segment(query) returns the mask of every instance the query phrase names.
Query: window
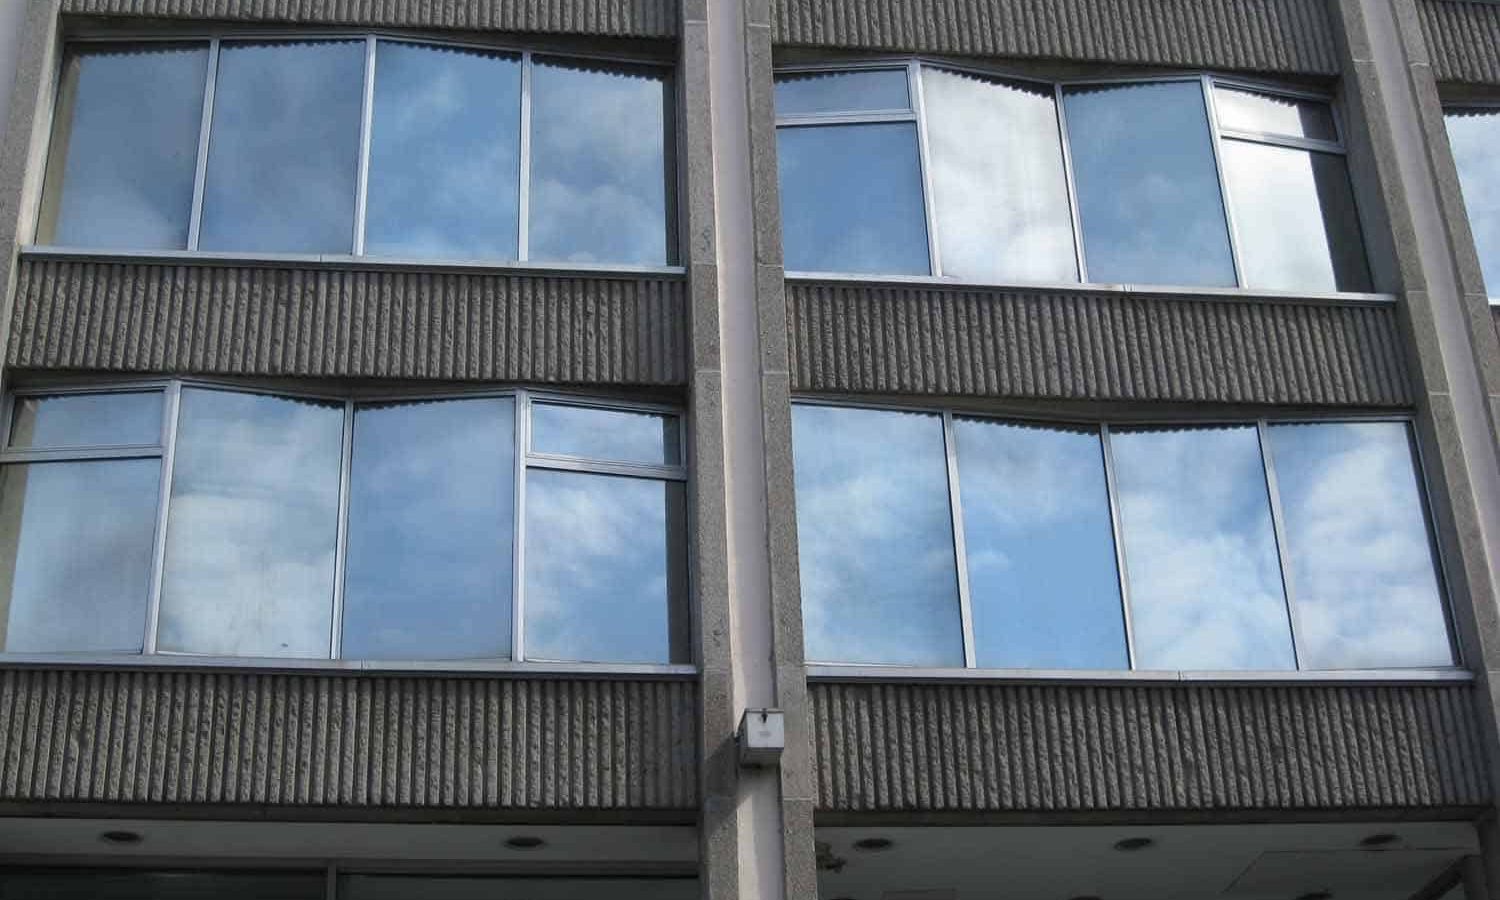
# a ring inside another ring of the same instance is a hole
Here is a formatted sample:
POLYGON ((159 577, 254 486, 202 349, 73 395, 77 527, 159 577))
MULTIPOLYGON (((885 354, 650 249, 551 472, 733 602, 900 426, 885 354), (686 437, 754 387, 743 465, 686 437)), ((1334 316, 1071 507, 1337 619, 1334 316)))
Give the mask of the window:
POLYGON ((689 661, 685 549, 685 470, 678 416, 672 411, 511 392, 368 401, 285 396, 197 383, 170 382, 163 385, 62 393, 26 392, 12 398, 7 442, 0 456, 0 594, 5 652, 75 652, 381 660, 527 660, 662 664, 689 661))
POLYGON ((1465 205, 1480 260, 1483 276, 1492 302, 1500 302, 1500 163, 1496 156, 1496 149, 1500 144, 1500 107, 1450 110, 1446 118, 1447 130, 1458 171, 1465 205))
POLYGON ((80 41, 67 47, 38 230, 41 244, 95 249, 332 254, 466 261, 530 261, 659 266, 673 261, 672 84, 665 67, 559 58, 485 48, 367 37, 314 40, 215 39, 149 42, 80 41))
POLYGON ((806 654, 812 663, 1027 669, 1168 670, 1327 670, 1445 667, 1454 663, 1441 582, 1408 423, 1400 421, 1257 422, 1221 425, 1119 426, 1010 421, 965 415, 798 404, 792 413, 806 654))
POLYGON ((794 70, 777 75, 776 94, 785 258, 789 271, 946 277, 979 282, 1166 284, 1294 291, 1365 291, 1371 285, 1341 138, 1327 100, 1241 87, 1204 76, 1131 82, 1041 83, 922 63, 904 65, 794 70))

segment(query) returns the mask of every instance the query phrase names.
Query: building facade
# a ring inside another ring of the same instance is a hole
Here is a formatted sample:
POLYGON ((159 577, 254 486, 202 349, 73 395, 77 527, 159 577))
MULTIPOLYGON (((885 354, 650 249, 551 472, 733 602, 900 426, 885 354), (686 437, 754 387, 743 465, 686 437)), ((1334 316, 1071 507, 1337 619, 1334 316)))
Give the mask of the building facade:
POLYGON ((1500 897, 1500 339, 1500 4, 1468 0, 20 0, 0 11, 0 70, 11 79, 0 161, 4 440, 0 474, 0 898, 278 897, 287 898, 669 897, 900 900, 1196 898, 1386 900, 1500 897))

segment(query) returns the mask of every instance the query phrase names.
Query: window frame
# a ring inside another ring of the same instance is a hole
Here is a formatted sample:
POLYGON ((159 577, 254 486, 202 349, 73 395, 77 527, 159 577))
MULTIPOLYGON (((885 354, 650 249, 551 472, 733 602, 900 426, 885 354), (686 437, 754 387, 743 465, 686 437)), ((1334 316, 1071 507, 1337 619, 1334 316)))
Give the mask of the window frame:
POLYGON ((912 405, 819 397, 793 397, 792 405, 933 415, 942 418, 952 540, 956 556, 957 588, 965 663, 961 668, 806 660, 810 676, 835 679, 888 679, 892 677, 1013 679, 1060 678, 1104 683, 1123 680, 1302 681, 1335 680, 1413 681, 1471 679, 1455 619, 1452 578, 1433 514, 1432 490, 1414 414, 1401 413, 1344 413, 1320 416, 1297 413, 1169 419, 1153 416, 1084 418, 1025 410, 1014 413, 953 407, 912 405), (1296 669, 1204 671, 1137 669, 1120 501, 1110 436, 1113 428, 1175 428, 1252 427, 1256 429, 1288 619, 1296 669), (1129 669, 1069 669, 981 668, 976 662, 961 487, 953 423, 957 417, 1010 424, 1073 427, 1094 430, 1099 437, 1129 669), (1453 662, 1449 666, 1363 669, 1302 669, 1296 593, 1291 575, 1283 511, 1268 429, 1274 425, 1386 423, 1404 425, 1412 455, 1423 522, 1433 560, 1445 629, 1453 662))
POLYGON ((918 155, 927 233, 929 274, 923 275, 864 275, 832 271, 788 271, 787 278, 818 281, 865 281, 1110 290, 1312 298, 1322 297, 1394 301, 1393 295, 1368 291, 1289 291, 1246 286, 1240 254, 1240 241, 1222 157, 1221 142, 1227 140, 1282 147, 1342 157, 1348 161, 1347 131, 1338 99, 1333 93, 1202 71, 1138 76, 1045 78, 1003 67, 988 67, 921 55, 789 64, 774 68, 773 78, 784 75, 905 69, 910 110, 846 111, 813 114, 775 115, 774 129, 827 125, 914 122, 918 132, 918 155), (1200 85, 1234 270, 1235 287, 1093 282, 1089 281, 1073 156, 1063 97, 1068 87, 1195 82, 1200 85), (989 282, 946 276, 942 271, 936 212, 930 176, 931 166, 921 72, 924 67, 1016 82, 1052 90, 1072 226, 1078 281, 1061 283, 1015 281, 989 282), (1264 95, 1326 104, 1334 125, 1337 141, 1296 138, 1288 135, 1221 128, 1214 100, 1215 86, 1264 95))
MULTIPOLYGON (((63 651, 21 654, 0 650, 0 662, 218 665, 304 669, 416 670, 605 672, 628 674, 685 674, 697 672, 697 663, 632 663, 530 660, 525 657, 525 490, 527 469, 539 469, 634 478, 689 486, 687 410, 669 403, 515 386, 478 386, 431 390, 358 389, 330 391, 203 377, 155 377, 78 383, 65 380, 29 381, 8 391, 0 404, 0 465, 147 458, 161 459, 161 465, 142 653, 134 654, 63 651), (328 657, 311 658, 210 655, 157 649, 176 442, 180 428, 181 395, 184 387, 340 404, 342 419, 336 538, 328 657), (342 657, 342 644, 356 407, 367 404, 474 399, 511 398, 514 402, 512 530, 511 659, 367 659, 342 657), (79 447, 47 450, 11 450, 8 445, 17 400, 37 396, 138 393, 160 391, 163 411, 159 444, 79 447), (536 402, 589 409, 659 414, 677 420, 677 464, 654 465, 531 452, 531 406, 536 402)), ((681 548, 688 565, 684 613, 689 613, 694 602, 690 546, 681 548)))
POLYGON ((31 242, 21 248, 24 255, 72 258, 133 257, 154 259, 349 262, 402 268, 423 267, 657 274, 681 274, 681 176, 678 154, 677 64, 652 55, 574 50, 541 42, 451 40, 419 32, 385 29, 318 29, 298 31, 281 28, 246 28, 191 29, 179 33, 158 31, 83 31, 63 36, 53 73, 52 96, 46 118, 46 143, 37 151, 38 189, 27 220, 31 242), (364 59, 351 243, 348 253, 199 250, 199 244, 220 52, 223 43, 310 42, 320 41, 362 41, 364 59), (520 71, 520 106, 518 117, 517 258, 513 260, 371 255, 364 254, 378 43, 383 40, 437 47, 516 55, 520 71), (56 161, 54 145, 66 54, 76 46, 149 43, 204 44, 208 53, 186 248, 150 250, 35 243, 41 227, 48 171, 56 161), (665 80, 663 155, 666 164, 665 231, 666 263, 659 265, 529 260, 529 196, 531 192, 531 73, 535 57, 659 69, 665 80))
MULTIPOLYGON (((1446 121, 1449 115, 1467 113, 1483 113, 1493 115, 1500 121, 1500 98, 1492 99, 1465 100, 1458 102, 1444 102, 1441 107, 1444 120, 1443 139, 1449 158, 1453 162, 1455 172, 1458 168, 1446 127, 1446 121)), ((1500 310, 1500 285, 1489 285, 1487 282, 1484 286, 1488 303, 1492 310, 1500 310)), ((1462 171, 1458 172, 1460 183, 1460 202, 1465 224, 1470 222, 1468 208, 1462 196, 1462 171)), ((1478 252, 1477 244, 1474 249, 1478 252)))

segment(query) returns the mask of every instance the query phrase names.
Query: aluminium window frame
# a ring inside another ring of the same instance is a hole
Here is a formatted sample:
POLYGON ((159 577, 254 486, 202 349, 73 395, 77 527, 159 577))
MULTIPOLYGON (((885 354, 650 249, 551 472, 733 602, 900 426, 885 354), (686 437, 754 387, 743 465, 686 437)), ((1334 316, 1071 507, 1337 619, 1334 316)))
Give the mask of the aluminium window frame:
MULTIPOLYGON (((1454 114, 1473 113, 1480 113, 1492 115, 1500 122, 1500 99, 1481 99, 1442 104, 1442 111, 1444 118, 1444 139, 1449 157, 1453 162, 1455 171, 1458 170, 1457 161, 1452 152, 1451 140, 1448 135, 1446 125, 1447 117, 1454 114)), ((1485 287, 1487 300, 1492 310, 1500 310, 1500 285, 1492 286, 1486 283, 1485 287)), ((1466 223, 1470 221, 1466 200, 1463 209, 1466 223)), ((1460 192, 1460 200, 1462 200, 1462 172, 1459 170, 1460 192)), ((1497 171, 1500 171, 1500 162, 1497 162, 1497 171)), ((1479 249, 1475 246, 1476 255, 1479 249)))
POLYGON ((1011 679, 1060 678, 1104 683, 1120 680, 1292 681, 1362 679, 1390 681, 1468 678, 1464 650, 1457 628, 1451 575, 1433 514, 1432 489, 1414 414, 1374 412, 1313 415, 1301 412, 1267 413, 1251 418, 1222 415, 1174 419, 1157 416, 1088 418, 1028 410, 1011 412, 837 398, 794 396, 793 405, 930 415, 941 418, 948 481, 947 486, 965 663, 961 668, 807 660, 806 667, 818 677, 839 679, 845 676, 883 678, 904 673, 923 678, 988 678, 1011 679), (1257 436, 1290 632, 1295 670, 1253 669, 1204 672, 1137 668, 1127 565, 1111 435, 1115 429, 1154 428, 1189 430, 1204 428, 1255 428, 1257 436), (975 660, 969 575, 963 554, 966 544, 953 422, 957 417, 1010 424, 1067 427, 1093 431, 1098 436, 1108 504, 1128 668, 1065 670, 978 667, 975 660), (1419 504, 1433 566, 1452 664, 1446 666, 1398 667, 1363 670, 1303 668, 1298 640, 1299 614, 1292 580, 1275 466, 1267 431, 1274 425, 1362 423, 1403 424, 1416 477, 1419 504))
POLYGON ((920 54, 775 66, 773 78, 785 75, 905 69, 910 110, 861 111, 847 110, 811 114, 775 115, 774 129, 912 121, 917 125, 919 164, 929 249, 927 275, 892 275, 813 271, 788 271, 788 279, 819 281, 865 281, 1072 289, 1113 289, 1129 291, 1222 292, 1238 297, 1255 296, 1300 298, 1321 297, 1394 303, 1395 296, 1364 291, 1291 291, 1256 288, 1245 284, 1234 211, 1220 149, 1224 140, 1263 144, 1339 156, 1348 160, 1346 132, 1338 99, 1334 94, 1206 71, 1129 76, 1044 78, 1007 67, 962 63, 920 54), (1090 281, 1071 143, 1064 102, 1066 88, 1084 86, 1119 86, 1193 82, 1200 85, 1234 272, 1234 287, 1178 285, 1122 284, 1090 281), (943 274, 936 228, 937 214, 930 179, 931 166, 921 72, 925 67, 1034 86, 1052 95, 1072 226, 1078 281, 1057 283, 1014 280, 994 282, 956 278, 943 274), (1337 141, 1306 139, 1272 133, 1221 128, 1214 100, 1214 89, 1219 86, 1256 94, 1325 103, 1334 125, 1337 141))
MULTIPOLYGON (((524 642, 525 580, 526 473, 530 468, 640 479, 689 486, 687 410, 668 403, 595 396, 578 392, 510 386, 474 386, 432 390, 418 388, 329 391, 207 377, 143 377, 81 382, 54 380, 28 382, 7 391, 0 406, 0 465, 142 458, 161 459, 143 646, 141 653, 99 653, 94 651, 0 652, 0 662, 174 663, 199 661, 214 665, 259 665, 277 668, 306 668, 487 671, 508 668, 565 672, 596 671, 629 674, 684 674, 697 671, 696 662, 626 663, 526 659, 524 642), (336 537, 327 657, 224 656, 162 650, 157 646, 176 448, 180 429, 181 395, 184 388, 210 390, 336 404, 342 408, 336 537), (514 453, 512 524, 511 658, 357 659, 341 656, 342 648, 355 411, 362 405, 491 398, 513 399, 514 453), (17 400, 25 397, 159 392, 162 396, 163 417, 158 445, 118 445, 40 450, 13 450, 7 447, 17 400), (654 465, 530 451, 531 406, 536 403, 659 415, 677 420, 676 463, 654 465)), ((691 575, 682 580, 687 593, 679 599, 689 613, 692 602, 691 575)))

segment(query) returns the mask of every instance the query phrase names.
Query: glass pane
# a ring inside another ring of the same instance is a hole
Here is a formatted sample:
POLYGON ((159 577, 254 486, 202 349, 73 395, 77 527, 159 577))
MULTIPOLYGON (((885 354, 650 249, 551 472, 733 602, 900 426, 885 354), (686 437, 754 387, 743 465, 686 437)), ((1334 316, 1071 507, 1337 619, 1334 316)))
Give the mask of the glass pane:
POLYGON ((964 658, 942 420, 934 415, 814 406, 793 406, 793 431, 798 529, 806 655, 809 661, 927 666, 963 666, 964 658))
POLYGON ((43 244, 120 249, 186 249, 188 240, 208 57, 207 45, 165 43, 145 45, 119 44, 69 49, 63 65, 38 238, 43 244))
POLYGON ((355 413, 344 608, 342 656, 353 659, 510 659, 513 574, 514 466, 514 401, 506 397, 467 400, 362 406, 355 413))
POLYGON ((922 73, 933 191, 943 274, 973 280, 1066 282, 1078 279, 1071 215, 1053 90, 927 67, 922 73))
POLYGON ((1364 291, 1370 287, 1358 216, 1343 156, 1227 139, 1221 145, 1223 166, 1234 214, 1244 283, 1248 287, 1279 290, 1364 291))
POLYGON ((790 271, 924 275, 930 272, 916 125, 907 123, 878 124, 780 128, 778 132, 779 164, 786 269, 790 271))
POLYGON ((373 255, 402 255, 423 258, 515 260, 518 254, 520 70, 519 57, 460 48, 382 41, 378 45, 368 181, 365 253, 373 255))
POLYGON ((1083 669, 1129 669, 1101 442, 1097 431, 1014 424, 984 420, 955 419, 954 428, 962 498, 976 661, 979 667, 1083 669))
POLYGON ((1299 618, 1299 648, 1304 668, 1331 669, 1444 666, 1454 663, 1444 616, 1444 604, 1407 428, 1404 424, 1363 422, 1271 426, 1269 432, 1283 514, 1290 570, 1299 618))
POLYGON ((14 402, 9 442, 11 449, 39 449, 114 446, 160 445, 163 423, 162 394, 158 391, 133 393, 88 393, 17 397, 14 402))
POLYGON ((673 415, 536 403, 531 406, 531 448, 533 452, 648 465, 675 465, 680 463, 679 419, 673 415))
POLYGON ((1090 283, 1235 286, 1235 274, 1212 144, 1200 82, 1190 81, 1067 89, 1065 107, 1090 283))
POLYGON ((183 389, 172 486, 158 646, 167 651, 229 656, 323 657, 329 654, 343 418, 342 405, 223 391, 183 389))
POLYGON ((1258 670, 1291 670, 1296 668, 1258 437, 1255 427, 1166 430, 1117 430, 1112 437, 1138 669, 1258 670))
POLYGON ((326 877, 323 872, 202 872, 71 868, 67 869, 20 869, 0 870, 0 900, 324 900, 326 877))
POLYGON ((1465 205, 1478 252, 1488 293, 1491 298, 1500 298, 1500 157, 1495 150, 1500 147, 1500 110, 1456 112, 1447 116, 1447 130, 1459 174, 1465 205))
POLYGON ((659 68, 535 61, 531 84, 531 181, 528 254, 531 260, 644 265, 665 265, 672 259, 669 243, 670 183, 674 177, 666 150, 672 140, 667 117, 674 101, 669 80, 659 68))
POLYGON ((696 900, 700 895, 697 881, 693 879, 558 878, 451 877, 411 875, 353 875, 340 877, 338 896, 342 900, 494 900, 498 898, 521 898, 525 900, 584 900, 591 897, 600 900, 696 900))
POLYGON ((1339 138, 1331 109, 1328 102, 1264 94, 1217 86, 1215 90, 1215 106, 1221 128, 1235 130, 1273 134, 1315 140, 1337 142, 1339 138))
POLYGON ((350 253, 353 248, 353 221, 362 112, 365 45, 362 41, 267 43, 225 42, 220 51, 200 235, 200 249, 255 252, 350 253))
POLYGON ((781 74, 775 78, 775 95, 776 113, 780 116, 883 111, 905 111, 910 109, 907 72, 904 68, 867 71, 837 71, 781 74))
POLYGON ((527 659, 598 662, 667 663, 690 659, 686 613, 685 504, 682 484, 645 479, 532 469, 526 475, 525 599, 525 642, 527 659))
POLYGON ((11 652, 87 651, 142 652, 159 495, 160 459, 141 459, 0 466, 0 598, 6 609, 0 646, 11 652))

